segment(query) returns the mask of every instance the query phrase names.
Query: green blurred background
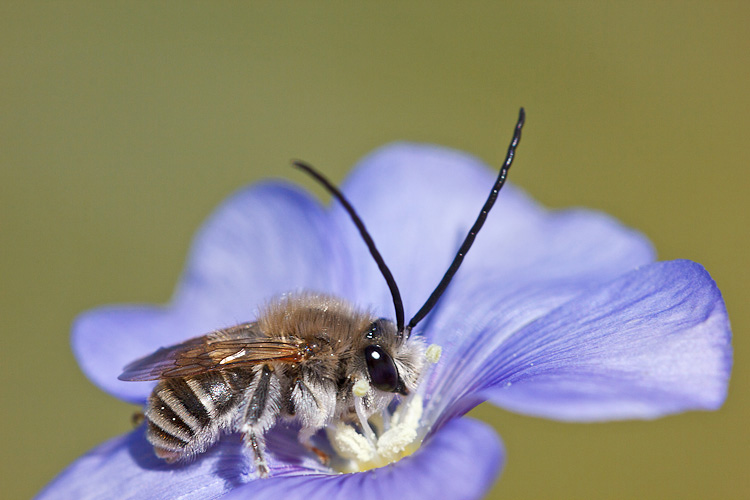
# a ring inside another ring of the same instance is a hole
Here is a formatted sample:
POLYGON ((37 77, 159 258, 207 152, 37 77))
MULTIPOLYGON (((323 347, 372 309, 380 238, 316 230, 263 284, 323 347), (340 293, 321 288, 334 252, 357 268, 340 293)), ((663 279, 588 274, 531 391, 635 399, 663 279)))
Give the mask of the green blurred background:
POLYGON ((3 498, 29 498, 75 458, 102 441, 130 429, 133 408, 99 391, 80 374, 69 347, 69 325, 78 312, 106 303, 167 301, 181 270, 192 234, 220 200, 242 185, 273 175, 311 184, 287 167, 289 158, 305 158, 340 180, 359 157, 385 142, 401 139, 431 142, 466 150, 497 166, 501 161, 519 106, 526 106, 529 118, 512 179, 549 207, 585 206, 606 211, 652 237, 662 259, 689 258, 705 264, 724 292, 735 334, 736 364, 726 405, 717 413, 690 413, 656 421, 577 425, 524 417, 483 406, 473 414, 493 424, 507 444, 508 464, 491 494, 492 498, 747 498, 750 493, 750 398, 748 382, 748 253, 750 90, 750 9, 747 2, 623 2, 614 6, 603 2, 284 3, 92 2, 4 2, 0 7, 0 197, 2 361, 1 485, 3 498))

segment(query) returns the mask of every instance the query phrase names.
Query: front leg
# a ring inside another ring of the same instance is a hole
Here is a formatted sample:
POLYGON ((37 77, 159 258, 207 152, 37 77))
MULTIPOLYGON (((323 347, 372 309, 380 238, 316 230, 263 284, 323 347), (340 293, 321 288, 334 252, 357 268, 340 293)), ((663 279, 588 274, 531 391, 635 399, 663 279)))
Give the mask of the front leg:
POLYGON ((291 396, 291 401, 296 411, 295 418, 300 422, 302 426, 298 434, 298 441, 307 449, 315 454, 323 465, 327 465, 329 461, 329 456, 313 444, 312 439, 315 434, 331 422, 335 414, 337 395, 335 383, 313 375, 309 375, 295 381, 291 396))
POLYGON ((267 477, 269 472, 265 456, 265 443, 264 434, 275 422, 279 412, 280 393, 278 380, 270 366, 264 364, 260 371, 260 375, 255 377, 257 381, 251 389, 252 394, 245 408, 241 428, 244 438, 245 445, 252 450, 256 469, 260 477, 267 477))

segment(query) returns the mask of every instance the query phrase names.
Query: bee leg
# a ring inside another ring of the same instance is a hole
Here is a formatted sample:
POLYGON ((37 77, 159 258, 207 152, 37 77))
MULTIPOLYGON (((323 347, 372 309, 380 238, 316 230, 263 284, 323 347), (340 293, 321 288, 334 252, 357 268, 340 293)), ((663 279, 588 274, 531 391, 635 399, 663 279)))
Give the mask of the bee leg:
POLYGON ((251 432, 244 435, 244 441, 246 445, 253 450, 254 456, 254 460, 259 477, 263 478, 268 477, 269 471, 265 458, 264 453, 265 446, 264 439, 251 432))
POLYGON ((246 406, 241 430, 244 435, 244 442, 253 452, 257 472, 260 477, 267 477, 269 472, 265 456, 265 440, 263 436, 265 430, 274 423, 275 416, 270 408, 278 406, 274 401, 279 399, 278 384, 272 385, 272 369, 265 364, 262 368, 252 395, 246 406))
POLYGON ((312 438, 318 429, 307 427, 302 427, 299 432, 298 436, 298 440, 306 449, 315 454, 320 462, 324 465, 328 465, 330 461, 330 456, 312 443, 312 438))

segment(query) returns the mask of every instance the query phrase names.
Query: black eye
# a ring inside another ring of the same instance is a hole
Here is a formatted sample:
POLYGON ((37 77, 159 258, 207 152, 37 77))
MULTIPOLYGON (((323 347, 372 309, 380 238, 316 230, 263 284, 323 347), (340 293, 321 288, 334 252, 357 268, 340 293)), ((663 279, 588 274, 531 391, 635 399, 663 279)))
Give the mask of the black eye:
POLYGON ((371 382, 377 389, 388 392, 396 392, 399 386, 399 379, 397 370, 394 362, 390 355, 379 346, 375 345, 371 345, 364 348, 367 367, 371 382))

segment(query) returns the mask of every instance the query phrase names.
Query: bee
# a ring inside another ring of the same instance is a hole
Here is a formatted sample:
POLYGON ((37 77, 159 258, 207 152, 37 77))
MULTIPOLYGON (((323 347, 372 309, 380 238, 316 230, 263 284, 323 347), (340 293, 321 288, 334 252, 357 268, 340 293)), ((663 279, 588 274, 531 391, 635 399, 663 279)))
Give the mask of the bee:
POLYGON ((246 447, 250 449, 259 476, 266 477, 269 471, 265 458, 265 433, 281 420, 300 424, 298 440, 325 463, 327 455, 313 445, 312 437, 320 430, 341 423, 357 424, 364 433, 371 432, 369 417, 385 410, 396 397, 406 396, 415 391, 425 364, 425 343, 421 337, 411 335, 412 330, 433 308, 457 271, 505 182, 521 136, 525 114, 522 107, 505 160, 487 200, 445 274, 426 302, 407 324, 400 294, 394 278, 357 213, 338 188, 310 165, 296 160, 293 165, 310 175, 341 203, 357 228, 389 287, 395 308, 395 321, 377 317, 335 297, 307 292, 288 294, 269 302, 253 321, 226 328, 161 349, 126 366, 118 379, 126 381, 159 381, 147 401, 144 412, 147 440, 153 445, 155 454, 169 463, 188 460, 204 452, 225 433, 241 433, 246 447))

